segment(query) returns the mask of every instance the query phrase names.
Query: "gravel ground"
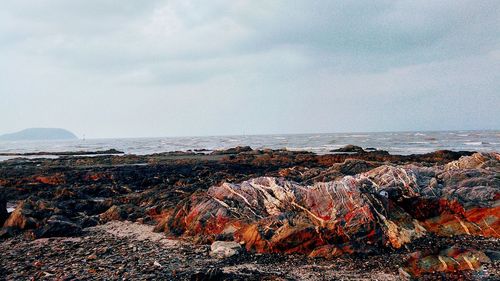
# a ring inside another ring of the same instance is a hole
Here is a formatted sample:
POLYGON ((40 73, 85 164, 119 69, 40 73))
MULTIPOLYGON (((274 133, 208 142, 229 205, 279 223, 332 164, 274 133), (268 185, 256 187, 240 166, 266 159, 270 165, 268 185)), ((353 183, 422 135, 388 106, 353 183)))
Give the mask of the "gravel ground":
MULTIPOLYGON (((403 266, 406 255, 415 250, 456 244, 483 249, 498 249, 500 244, 498 239, 486 239, 467 237, 459 237, 440 239, 430 237, 412 244, 404 249, 376 255, 338 258, 334 260, 312 259, 296 255, 279 255, 243 253, 237 256, 220 260, 209 257, 209 245, 196 245, 186 241, 170 240, 163 235, 152 231, 152 226, 135 223, 114 221, 103 225, 86 229, 81 237, 38 239, 34 240, 21 236, 14 237, 0 243, 0 275, 6 280, 211 280, 293 280, 402 280, 398 269, 403 266)), ((445 276, 438 274, 423 276, 424 280, 491 280, 498 280, 500 268, 498 261, 487 265, 480 273, 464 272, 456 275, 450 274, 445 276)))

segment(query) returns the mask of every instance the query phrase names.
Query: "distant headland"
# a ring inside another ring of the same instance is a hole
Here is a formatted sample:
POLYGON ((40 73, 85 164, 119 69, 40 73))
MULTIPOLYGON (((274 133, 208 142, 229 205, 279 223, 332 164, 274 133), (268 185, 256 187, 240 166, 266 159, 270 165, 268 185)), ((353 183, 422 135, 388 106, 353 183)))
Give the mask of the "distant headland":
POLYGON ((71 132, 67 130, 59 128, 29 128, 18 132, 0 135, 0 140, 12 141, 25 140, 66 140, 77 139, 77 136, 71 132))

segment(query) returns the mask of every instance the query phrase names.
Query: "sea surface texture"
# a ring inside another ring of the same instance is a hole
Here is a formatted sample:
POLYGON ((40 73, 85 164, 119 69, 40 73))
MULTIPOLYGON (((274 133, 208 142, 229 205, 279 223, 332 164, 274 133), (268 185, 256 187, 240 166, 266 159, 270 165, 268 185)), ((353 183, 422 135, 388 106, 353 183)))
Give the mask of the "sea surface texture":
MULTIPOLYGON (((237 146, 250 146, 255 149, 268 148, 276 149, 285 148, 289 150, 306 150, 321 154, 327 153, 331 150, 342 147, 348 144, 352 144, 367 148, 375 148, 389 151, 392 154, 408 154, 425 153, 442 149, 458 151, 462 150, 487 152, 492 151, 500 151, 500 131, 442 131, 438 132, 394 132, 372 133, 342 133, 320 134, 272 135, 209 136, 195 137, 132 138, 71 140, 61 141, 0 141, 0 153, 18 153, 76 151, 89 151, 104 150, 114 148, 129 154, 147 154, 171 151, 183 151, 204 149, 209 150, 224 149, 237 146)), ((0 160, 14 158, 11 156, 0 156, 0 160)))

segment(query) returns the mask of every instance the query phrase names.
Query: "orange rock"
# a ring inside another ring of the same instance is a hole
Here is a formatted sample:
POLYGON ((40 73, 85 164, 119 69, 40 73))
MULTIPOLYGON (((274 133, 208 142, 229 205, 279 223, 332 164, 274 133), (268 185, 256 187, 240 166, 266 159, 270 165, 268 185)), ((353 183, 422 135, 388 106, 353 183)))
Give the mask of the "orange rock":
POLYGON ((35 177, 35 181, 45 184, 50 185, 61 185, 66 183, 65 178, 63 174, 54 174, 56 175, 46 176, 39 176, 35 177))
POLYGON ((37 227, 39 223, 34 219, 30 217, 25 214, 25 209, 24 204, 27 204, 24 202, 20 203, 18 207, 13 211, 5 222, 3 226, 4 227, 9 228, 13 228, 23 230, 28 229, 32 229, 37 227))
POLYGON ((207 193, 196 194, 179 204, 165 223, 165 229, 169 234, 191 236, 205 236, 211 239, 222 233, 230 226, 236 228, 234 239, 243 242, 248 250, 254 250, 258 252, 310 253, 318 247, 331 244, 351 244, 361 248, 365 245, 383 244, 398 247, 423 234, 424 230, 395 204, 384 204, 379 195, 361 191, 361 185, 370 183, 363 178, 346 177, 341 180, 327 183, 319 183, 313 186, 302 186, 295 183, 273 178, 258 178, 236 185, 227 183, 210 188, 207 193))
POLYGON ((420 252, 416 252, 411 255, 405 267, 405 270, 415 277, 420 276, 425 273, 442 272, 450 272, 472 270, 476 270, 480 268, 482 264, 492 262, 483 252, 472 249, 464 249, 452 247, 441 251, 437 253, 431 253, 427 254, 420 252))
MULTIPOLYGON (((494 153, 467 156, 448 166, 420 167, 415 165, 399 166, 384 165, 354 176, 346 176, 333 181, 317 183, 309 186, 278 178, 267 177, 257 178, 237 184, 226 183, 211 187, 207 192, 197 192, 180 202, 162 222, 161 229, 173 236, 193 236, 202 241, 212 241, 220 235, 233 235, 232 239, 244 243, 247 249, 259 252, 301 253, 316 256, 332 257, 341 253, 364 252, 379 246, 398 248, 431 231, 439 235, 475 235, 500 237, 500 206, 499 202, 500 182, 500 157, 494 153)), ((362 163, 354 161, 351 166, 355 172, 378 164, 372 163, 362 163)), ((273 155, 261 156, 258 161, 272 161, 273 155)), ((290 176, 294 169, 280 170, 281 175, 290 176)))

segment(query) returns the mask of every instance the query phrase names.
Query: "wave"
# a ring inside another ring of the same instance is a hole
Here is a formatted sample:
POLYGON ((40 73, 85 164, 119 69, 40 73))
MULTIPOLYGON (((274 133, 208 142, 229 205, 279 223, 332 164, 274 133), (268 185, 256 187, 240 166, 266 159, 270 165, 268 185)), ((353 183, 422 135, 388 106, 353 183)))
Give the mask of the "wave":
POLYGON ((463 143, 464 145, 475 146, 486 145, 490 143, 487 142, 465 142, 463 143))

